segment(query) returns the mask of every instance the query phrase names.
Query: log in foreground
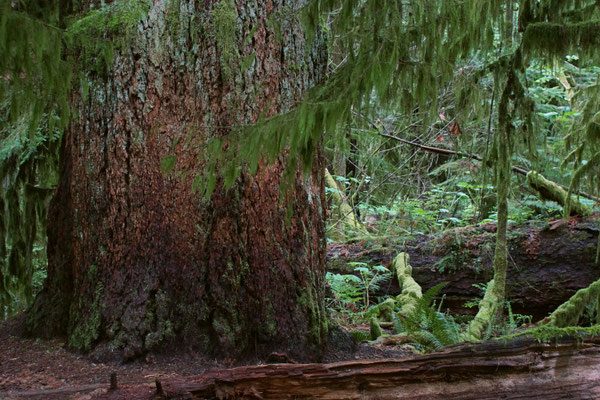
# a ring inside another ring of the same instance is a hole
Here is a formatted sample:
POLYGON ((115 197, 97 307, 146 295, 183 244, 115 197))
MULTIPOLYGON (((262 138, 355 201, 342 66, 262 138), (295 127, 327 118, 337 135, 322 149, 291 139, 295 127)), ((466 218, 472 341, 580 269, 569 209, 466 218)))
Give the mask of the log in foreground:
POLYGON ((529 339, 521 339, 508 342, 488 342, 476 345, 463 345, 449 348, 442 352, 405 359, 366 360, 323 364, 276 364, 245 367, 209 372, 179 385, 179 390, 193 394, 193 398, 244 399, 430 399, 454 398, 467 399, 528 399, 532 398, 559 399, 573 398, 582 399, 600 399, 600 339, 596 338, 578 343, 574 340, 563 341, 558 344, 542 344, 529 339))

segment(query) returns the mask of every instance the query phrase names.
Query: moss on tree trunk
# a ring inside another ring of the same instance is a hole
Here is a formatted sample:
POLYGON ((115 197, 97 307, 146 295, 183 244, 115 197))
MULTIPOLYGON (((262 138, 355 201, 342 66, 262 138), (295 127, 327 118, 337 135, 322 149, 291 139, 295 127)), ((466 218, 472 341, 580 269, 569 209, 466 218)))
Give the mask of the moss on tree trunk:
POLYGON ((512 123, 509 116, 508 107, 510 97, 513 87, 514 72, 510 72, 509 76, 499 104, 499 127, 495 141, 497 160, 496 168, 497 206, 497 219, 496 244, 493 261, 494 277, 488 284, 483 298, 480 303, 478 312, 470 324, 467 335, 469 339, 482 339, 489 325, 493 323, 495 317, 503 308, 506 290, 507 264, 507 233, 508 211, 508 191, 510 184, 510 154, 512 123))
POLYGON ((111 356, 132 358, 174 342, 219 356, 255 357, 279 350, 299 359, 319 359, 328 330, 324 304, 324 183, 322 158, 318 154, 311 174, 303 177, 299 171, 289 194, 293 218, 286 223, 286 205, 279 202, 279 188, 285 161, 282 157, 271 166, 261 165, 256 178, 243 173, 230 190, 225 191, 219 181, 209 201, 192 192, 192 177, 205 163, 201 149, 207 138, 227 135, 232 126, 252 123, 262 115, 272 115, 290 109, 306 90, 322 79, 326 58, 320 37, 308 48, 296 11, 304 4, 301 0, 277 2, 247 1, 199 2, 184 0, 153 3, 147 16, 136 25, 135 36, 114 54, 114 62, 106 77, 88 73, 89 93, 85 99, 74 93, 75 116, 62 142, 60 181, 49 211, 48 279, 28 315, 28 331, 40 335, 67 334, 69 347, 111 356), (159 169, 164 155, 178 153, 174 174, 164 176, 159 169))

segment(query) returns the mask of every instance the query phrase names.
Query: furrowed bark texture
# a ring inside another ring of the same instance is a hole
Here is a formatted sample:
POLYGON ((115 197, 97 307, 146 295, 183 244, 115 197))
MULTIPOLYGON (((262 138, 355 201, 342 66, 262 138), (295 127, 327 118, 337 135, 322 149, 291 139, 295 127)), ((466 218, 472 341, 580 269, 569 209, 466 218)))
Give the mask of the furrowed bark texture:
POLYGON ((300 359, 319 359, 327 332, 324 304, 324 189, 322 160, 318 155, 311 176, 303 178, 300 173, 288 193, 294 211, 290 222, 285 221, 286 204, 279 205, 279 189, 283 160, 270 167, 261 166, 256 178, 243 174, 228 192, 219 183, 210 201, 191 191, 192 176, 202 168, 202 150, 183 150, 190 137, 193 143, 202 143, 208 137, 226 135, 232 126, 255 122, 260 114, 273 115, 291 108, 304 92, 322 78, 326 59, 319 36, 309 49, 296 11, 303 5, 303 0, 181 1, 155 1, 147 17, 137 25, 136 37, 114 55, 114 64, 107 79, 93 79, 88 98, 76 100, 77 114, 63 139, 60 183, 50 208, 48 278, 28 317, 28 331, 43 335, 67 334, 70 347, 88 351, 94 349, 100 356, 132 358, 169 343, 185 343, 198 349, 229 357, 253 357, 280 350, 300 359), (173 152, 178 154, 176 169, 187 174, 183 177, 165 176, 158 170, 162 157, 173 152), (223 35, 229 29, 236 35, 223 35))

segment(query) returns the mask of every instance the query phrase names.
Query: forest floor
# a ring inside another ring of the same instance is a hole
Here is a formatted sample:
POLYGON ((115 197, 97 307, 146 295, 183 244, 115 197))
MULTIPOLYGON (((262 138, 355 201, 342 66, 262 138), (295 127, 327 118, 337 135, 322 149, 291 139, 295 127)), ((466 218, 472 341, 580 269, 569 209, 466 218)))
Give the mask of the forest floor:
MULTIPOLYGON (((150 355, 143 359, 124 364, 98 362, 84 355, 72 352, 66 348, 64 340, 57 339, 49 340, 33 339, 23 337, 22 318, 14 318, 0 323, 0 400, 25 398, 30 399, 93 399, 99 397, 105 398, 112 373, 116 373, 119 387, 135 386, 146 387, 147 391, 137 392, 141 398, 151 397, 156 388, 155 383, 157 379, 163 382, 176 382, 214 370, 243 365, 235 362, 218 361, 198 354, 184 353, 150 355)), ((411 356, 409 352, 400 348, 378 347, 362 344, 354 351, 339 349, 327 350, 324 362, 365 359, 396 358, 411 356)), ((132 399, 130 392, 123 398, 132 399)), ((116 392, 112 398, 121 398, 116 392)))
MULTIPOLYGON (((209 358, 201 354, 181 351, 154 355, 125 364, 100 362, 82 354, 70 352, 62 339, 44 340, 23 337, 22 317, 0 322, 0 399, 73 399, 122 398, 128 400, 150 398, 156 389, 155 381, 159 380, 167 387, 208 372, 246 365, 261 364, 259 360, 245 364, 209 358), (117 374, 118 386, 125 391, 107 393, 112 373, 117 374), (133 397, 126 387, 137 388, 133 397)), ((514 285, 508 288, 514 301, 513 311, 517 310, 519 300, 528 307, 522 313, 545 315, 571 296, 575 291, 598 279, 598 269, 594 261, 598 237, 597 219, 562 223, 550 223, 542 227, 526 226, 511 231, 511 263, 508 271, 514 285), (522 282, 536 282, 533 287, 522 282), (557 291, 555 287, 562 287, 564 291, 557 291), (539 265, 545 265, 541 271, 539 265)), ((439 238, 417 238, 418 245, 407 246, 416 279, 427 289, 443 281, 451 282, 444 289, 447 294, 445 304, 452 308, 453 295, 459 305, 481 293, 472 284, 488 281, 491 277, 491 257, 482 251, 482 240, 491 240, 493 232, 484 226, 479 228, 461 228, 439 238), (441 274, 443 260, 446 271, 441 274)), ((371 265, 387 265, 399 250, 394 246, 374 246, 367 250, 364 243, 349 244, 330 244, 328 251, 328 270, 347 274, 353 271, 342 268, 350 261, 363 261, 371 265)), ((362 343, 354 348, 328 348, 323 363, 334 363, 340 361, 413 358, 414 354, 407 347, 378 347, 362 343)), ((401 290, 393 279, 380 295, 397 295, 401 290)), ((352 329, 369 331, 367 326, 356 326, 352 329)))

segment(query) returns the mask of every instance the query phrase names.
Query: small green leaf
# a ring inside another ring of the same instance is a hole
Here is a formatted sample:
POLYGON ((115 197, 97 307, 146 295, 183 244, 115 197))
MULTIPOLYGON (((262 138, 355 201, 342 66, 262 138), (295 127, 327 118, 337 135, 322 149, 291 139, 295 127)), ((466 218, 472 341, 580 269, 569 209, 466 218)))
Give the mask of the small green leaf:
POLYGON ((176 164, 177 158, 175 155, 165 155, 161 161, 160 166, 160 171, 164 174, 169 174, 172 170, 176 164))
POLYGON ((201 176, 200 174, 196 174, 193 179, 192 184, 192 193, 194 194, 198 192, 199 190, 201 180, 201 176))

